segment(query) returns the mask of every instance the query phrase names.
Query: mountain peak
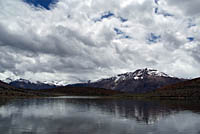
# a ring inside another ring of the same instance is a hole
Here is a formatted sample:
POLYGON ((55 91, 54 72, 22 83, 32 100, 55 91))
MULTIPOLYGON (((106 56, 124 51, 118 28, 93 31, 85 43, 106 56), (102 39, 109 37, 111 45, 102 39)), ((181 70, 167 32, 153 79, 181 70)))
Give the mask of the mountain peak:
POLYGON ((139 69, 134 72, 134 74, 141 75, 157 76, 162 77, 172 77, 168 75, 155 69, 149 68, 145 68, 143 69, 139 69))
POLYGON ((13 81, 14 81, 14 80, 10 78, 7 78, 3 80, 2 81, 8 84, 13 81))
POLYGON ((95 87, 101 87, 101 88, 117 90, 125 92, 142 93, 149 91, 152 91, 163 86, 176 83, 177 82, 183 81, 183 79, 180 79, 176 77, 173 77, 157 70, 155 69, 149 68, 145 68, 143 69, 139 69, 133 72, 128 72, 123 74, 119 74, 113 77, 108 78, 99 80, 95 82, 88 84, 88 86, 95 87))
POLYGON ((20 82, 23 82, 27 84, 29 83, 33 83, 31 81, 21 78, 14 81, 20 82))
POLYGON ((156 77, 172 77, 162 72, 157 71, 159 70, 149 68, 145 68, 143 69, 139 69, 133 72, 129 72, 122 74, 120 74, 114 77, 115 78, 115 82, 119 82, 117 81, 122 80, 133 79, 136 80, 143 79, 149 76, 156 77))

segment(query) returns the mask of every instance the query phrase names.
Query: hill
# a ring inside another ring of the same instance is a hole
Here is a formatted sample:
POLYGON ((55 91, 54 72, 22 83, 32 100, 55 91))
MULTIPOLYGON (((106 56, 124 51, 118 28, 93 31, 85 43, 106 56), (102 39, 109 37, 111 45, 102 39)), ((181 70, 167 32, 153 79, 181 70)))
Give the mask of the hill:
POLYGON ((172 99, 200 99, 200 78, 196 78, 196 79, 186 81, 175 84, 170 85, 166 86, 165 86, 147 94, 149 96, 152 98, 161 98, 165 99, 163 98, 172 99))
POLYGON ((0 96, 3 97, 13 98, 20 97, 32 97, 43 96, 45 95, 38 92, 30 91, 18 88, 13 87, 9 85, 8 84, 1 81, 0 82, 0 96))
POLYGON ((120 93, 122 92, 116 91, 105 89, 98 88, 82 87, 59 87, 51 89, 36 90, 24 89, 16 88, 9 85, 8 84, 1 81, 0 82, 0 97, 15 98, 23 97, 21 98, 28 97, 43 97, 60 96, 110 96, 118 94, 122 94, 120 93))

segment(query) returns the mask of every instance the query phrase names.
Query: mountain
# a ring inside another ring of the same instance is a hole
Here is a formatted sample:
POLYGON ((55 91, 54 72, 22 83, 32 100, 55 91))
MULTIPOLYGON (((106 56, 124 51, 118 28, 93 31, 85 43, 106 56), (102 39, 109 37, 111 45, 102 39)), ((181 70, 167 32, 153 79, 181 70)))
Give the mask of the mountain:
POLYGON ((162 72, 160 72, 154 69, 150 69, 146 68, 144 69, 139 69, 134 72, 127 72, 129 73, 120 74, 116 76, 104 79, 101 79, 95 82, 79 84, 69 85, 70 86, 76 87, 80 86, 85 87, 95 87, 109 89, 121 91, 125 92, 138 93, 143 93, 155 90, 156 89, 161 87, 179 82, 184 81, 184 79, 180 79, 175 77, 170 76, 162 72))
POLYGON ((36 97, 40 97, 65 96, 102 96, 108 96, 115 95, 123 93, 122 92, 105 89, 99 88, 81 87, 58 87, 49 89, 33 90, 29 89, 29 90, 13 87, 4 82, 0 81, 0 99, 1 97, 10 98, 19 98, 36 97))
POLYGON ((20 78, 21 79, 13 80, 9 78, 8 77, 5 81, 4 79, 5 82, 12 86, 17 88, 30 89, 36 89, 34 90, 45 89, 55 88, 59 85, 58 84, 44 83, 38 81, 36 82, 32 82, 28 80, 20 78))
MULTIPOLYGON (((139 69, 134 72, 128 72, 123 74, 119 74, 116 76, 104 79, 100 79, 100 80, 94 82, 84 83, 79 83, 75 84, 67 85, 67 87, 90 87, 99 88, 110 89, 124 92, 139 93, 143 93, 155 90, 155 89, 160 88, 164 86, 180 82, 186 80, 184 79, 178 79, 180 78, 170 76, 162 72, 157 71, 159 70, 144 68, 146 69, 139 69)), ((8 78, 9 79, 3 80, 6 82, 10 85, 17 88, 30 89, 37 89, 35 90, 44 89, 50 89, 55 88, 61 86, 66 86, 66 82, 62 81, 61 82, 57 81, 49 82, 32 82, 28 80, 22 79, 13 80, 8 78)))
POLYGON ((3 91, 8 90, 15 90, 17 89, 13 87, 4 82, 0 81, 0 91, 1 91, 5 90, 3 91))
POLYGON ((163 88, 160 88, 153 92, 149 93, 148 92, 148 96, 154 97, 165 98, 178 99, 176 98, 181 99, 189 98, 196 99, 194 98, 199 99, 200 99, 200 78, 196 78, 196 79, 189 80, 187 81, 181 82, 174 84, 162 87, 163 88))
POLYGON ((48 96, 42 93, 31 91, 25 90, 11 86, 6 83, 5 83, 1 81, 0 82, 0 97, 4 97, 8 98, 9 96, 9 98, 24 97, 33 97, 44 96, 48 96))

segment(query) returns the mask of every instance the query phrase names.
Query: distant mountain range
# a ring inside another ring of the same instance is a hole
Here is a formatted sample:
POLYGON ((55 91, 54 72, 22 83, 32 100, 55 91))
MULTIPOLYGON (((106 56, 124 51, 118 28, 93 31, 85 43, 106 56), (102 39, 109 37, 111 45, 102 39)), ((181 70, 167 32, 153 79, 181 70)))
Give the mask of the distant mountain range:
POLYGON ((35 90, 18 88, 8 85, 8 84, 1 81, 0 82, 0 99, 1 97, 10 98, 17 98, 42 97, 49 97, 66 96, 109 96, 121 94, 121 92, 112 90, 99 88, 83 87, 74 87, 76 88, 70 87, 65 87, 67 86, 52 88, 53 89, 35 90))
POLYGON ((8 84, 1 81, 0 82, 0 97, 4 97, 8 98, 7 97, 11 98, 20 97, 31 97, 44 96, 48 96, 42 93, 36 92, 30 90, 26 90, 18 88, 8 85, 8 84))
POLYGON ((58 87, 62 86, 66 86, 67 84, 66 85, 64 81, 57 81, 47 82, 43 82, 37 81, 35 82, 28 80, 20 78, 20 79, 13 80, 9 78, 8 78, 4 80, 2 80, 6 83, 12 86, 17 88, 28 89, 40 90, 41 89, 49 89, 58 87))
POLYGON ((42 89, 50 89, 62 86, 73 87, 86 87, 101 88, 115 90, 124 92, 139 93, 143 93, 155 90, 155 89, 160 88, 164 86, 180 82, 185 80, 186 79, 181 79, 176 77, 170 76, 162 72, 157 71, 159 70, 144 68, 146 69, 139 69, 133 72, 128 72, 123 74, 119 74, 115 76, 109 78, 101 79, 97 81, 88 83, 80 83, 68 85, 64 84, 64 82, 32 82, 28 80, 22 79, 13 80, 8 78, 9 79, 3 80, 6 82, 10 85, 16 87, 16 88, 31 89, 39 90, 42 89))
POLYGON ((143 93, 155 90, 155 89, 160 88, 164 86, 176 83, 183 81, 185 81, 185 79, 181 79, 176 77, 170 76, 162 72, 157 71, 159 70, 144 68, 146 69, 139 69, 134 72, 130 72, 118 75, 113 77, 102 79, 99 80, 94 82, 88 83, 84 83, 68 85, 68 86, 77 87, 95 87, 109 89, 121 91, 125 92, 136 93, 143 93))
MULTIPOLYGON (((140 69, 133 72, 118 75, 110 78, 100 80, 95 82, 89 83, 74 84, 72 85, 58 87, 50 89, 40 90, 30 90, 19 88, 14 87, 4 82, 0 81, 0 97, 37 97, 58 96, 65 96, 69 95, 84 96, 113 96, 118 95, 115 97, 140 97, 162 99, 183 99, 200 100, 200 78, 190 80, 180 79, 175 77, 169 76, 166 74, 153 69, 140 69), (136 94, 130 94, 125 92, 138 93, 136 94)), ((30 82, 22 80, 26 83, 28 84, 30 82)))

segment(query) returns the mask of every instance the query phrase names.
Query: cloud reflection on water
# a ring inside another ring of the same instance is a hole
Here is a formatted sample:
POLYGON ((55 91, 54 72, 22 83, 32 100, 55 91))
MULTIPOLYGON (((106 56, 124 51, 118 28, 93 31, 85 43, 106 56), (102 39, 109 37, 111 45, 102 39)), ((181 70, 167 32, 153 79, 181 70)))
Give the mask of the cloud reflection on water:
POLYGON ((0 107, 0 133, 5 134, 9 133, 12 134, 20 134, 26 132, 30 132, 40 134, 58 133, 65 134, 63 133, 72 134, 86 134, 130 134, 137 133, 143 134, 148 133, 160 134, 158 133, 167 134, 171 133, 176 134, 198 134, 200 131, 200 115, 196 113, 189 111, 179 111, 171 110, 157 103, 145 102, 134 101, 130 100, 88 100, 86 99, 82 100, 74 99, 35 99, 33 100, 19 100, 8 103, 0 107))

